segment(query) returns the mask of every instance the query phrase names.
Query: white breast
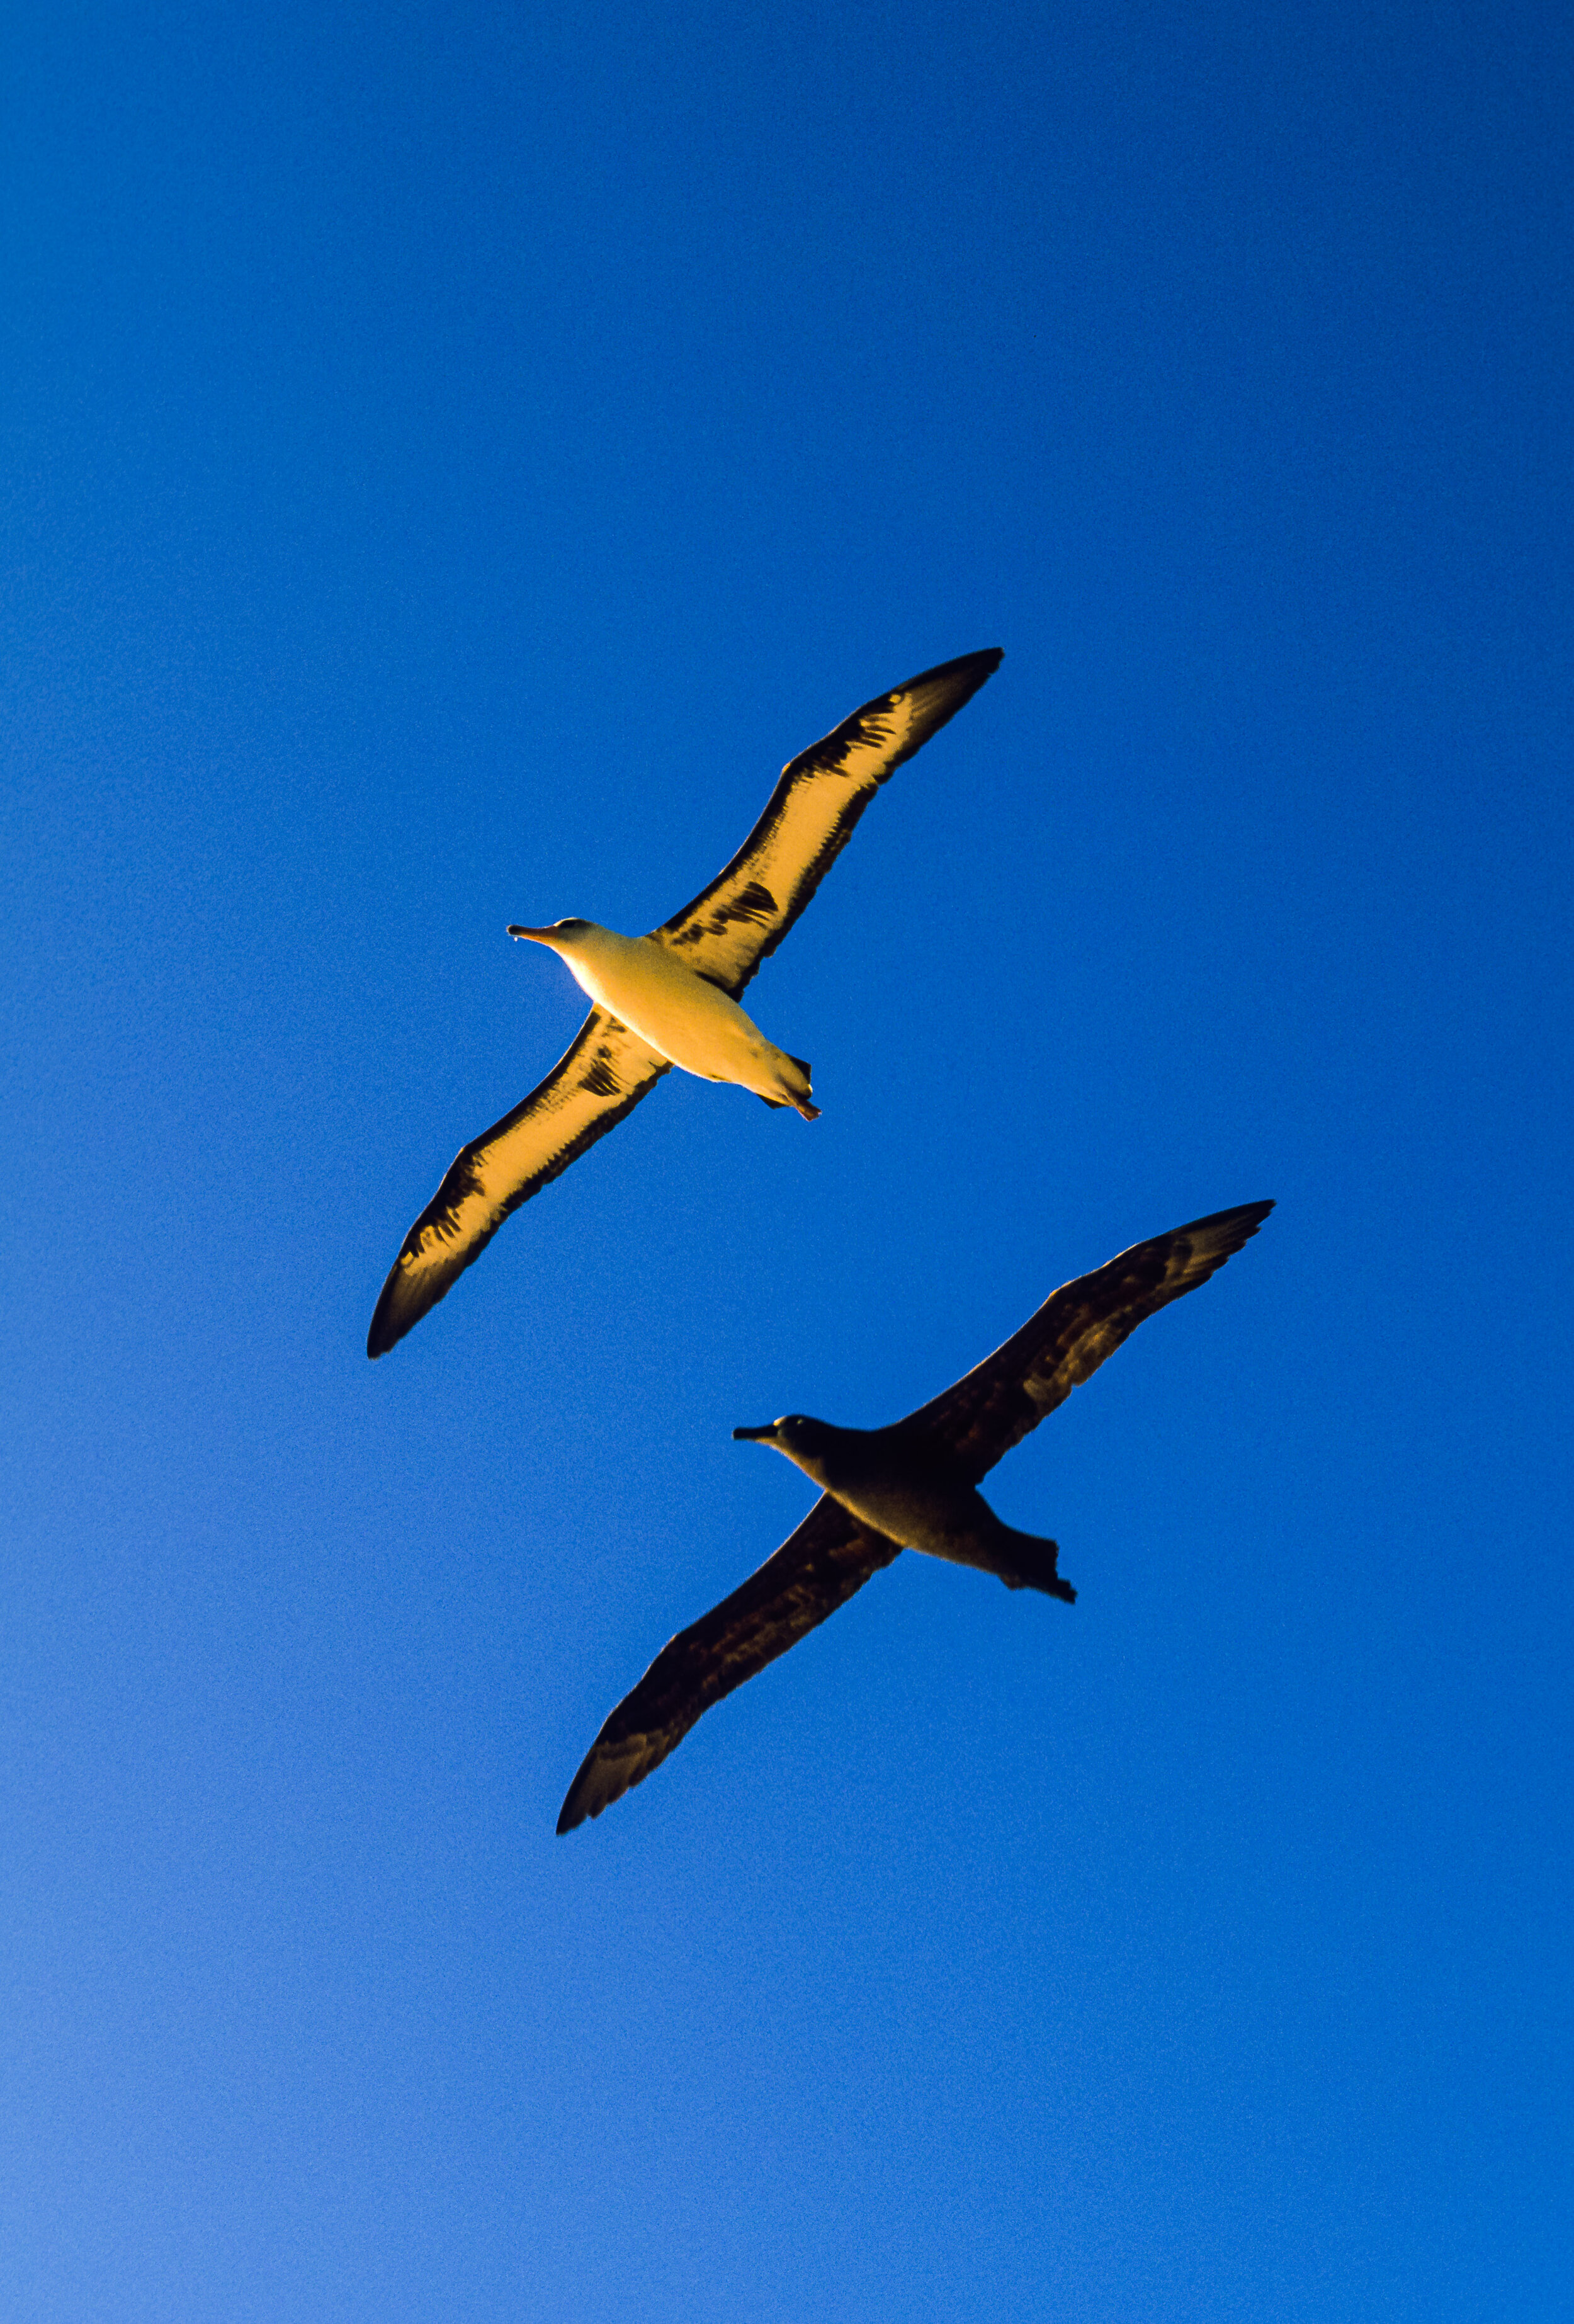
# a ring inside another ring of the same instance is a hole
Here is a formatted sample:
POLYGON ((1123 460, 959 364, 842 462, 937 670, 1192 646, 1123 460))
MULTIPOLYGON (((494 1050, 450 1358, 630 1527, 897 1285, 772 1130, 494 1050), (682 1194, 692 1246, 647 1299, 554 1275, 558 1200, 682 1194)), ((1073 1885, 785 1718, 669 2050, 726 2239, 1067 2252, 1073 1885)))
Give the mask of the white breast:
POLYGON ((579 984, 596 1003, 609 1010, 663 1056, 703 1078, 731 1081, 752 1078, 746 1069, 771 1048, 742 1010, 728 995, 689 969, 663 946, 648 938, 630 938, 598 927, 562 954, 579 984))

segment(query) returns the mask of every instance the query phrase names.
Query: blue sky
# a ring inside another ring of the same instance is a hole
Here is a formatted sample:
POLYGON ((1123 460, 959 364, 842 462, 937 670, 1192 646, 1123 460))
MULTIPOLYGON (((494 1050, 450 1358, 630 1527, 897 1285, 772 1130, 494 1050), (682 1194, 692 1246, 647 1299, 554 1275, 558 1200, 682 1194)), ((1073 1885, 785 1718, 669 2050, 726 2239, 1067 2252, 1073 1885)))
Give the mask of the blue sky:
POLYGON ((627 9, 321 6, 26 8, 8 42, 3 398, 7 479, 0 1010, 7 1069, 0 1562, 0 2211, 14 2313, 54 2319, 575 2319, 1308 2320, 1564 2317, 1569 2280, 1568 823, 1571 40, 1545 6, 627 9), (815 1062, 817 1125, 678 1076, 502 1233, 444 1305, 376 1367, 362 1346, 382 1276, 456 1148, 532 1085, 579 1021, 575 988, 503 925, 579 913, 638 932, 686 901, 744 835, 782 762, 870 695, 941 659, 999 643, 1002 670, 886 791, 750 1002, 769 1034, 815 1062), (768 1555, 808 1505, 805 1480, 729 1431, 794 1407, 870 1425, 943 1387, 1063 1280, 1163 1226, 1267 1194, 1279 1210, 1210 1287, 1152 1322, 991 1480, 1003 1516, 1061 1542, 1074 1610, 911 1556, 698 1729, 644 1788, 565 1842, 552 1821, 597 1724, 660 1645, 768 1555))

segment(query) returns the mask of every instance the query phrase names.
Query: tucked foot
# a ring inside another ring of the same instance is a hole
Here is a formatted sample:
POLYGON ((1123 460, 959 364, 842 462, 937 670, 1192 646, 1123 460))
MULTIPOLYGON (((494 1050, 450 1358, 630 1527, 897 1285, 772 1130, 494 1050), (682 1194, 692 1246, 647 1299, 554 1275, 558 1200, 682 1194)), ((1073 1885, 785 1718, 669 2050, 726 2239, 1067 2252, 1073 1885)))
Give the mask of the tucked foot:
POLYGON ((796 1101, 796 1108, 803 1119, 811 1121, 820 1119, 822 1109, 805 1101, 796 1101))

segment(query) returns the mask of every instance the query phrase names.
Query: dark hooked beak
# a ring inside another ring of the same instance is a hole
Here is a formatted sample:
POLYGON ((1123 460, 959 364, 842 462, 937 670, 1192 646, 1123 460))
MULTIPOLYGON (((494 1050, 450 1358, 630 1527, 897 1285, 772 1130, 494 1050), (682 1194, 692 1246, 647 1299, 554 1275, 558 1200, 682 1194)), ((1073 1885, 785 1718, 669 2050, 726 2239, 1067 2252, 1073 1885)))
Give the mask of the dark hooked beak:
POLYGON ((732 1432, 734 1440, 766 1442, 774 1442, 776 1431, 775 1422, 756 1426, 736 1426, 732 1432))
POLYGON ((506 931, 511 938, 520 939, 524 938, 550 944, 557 932, 552 927, 535 927, 511 923, 506 931))

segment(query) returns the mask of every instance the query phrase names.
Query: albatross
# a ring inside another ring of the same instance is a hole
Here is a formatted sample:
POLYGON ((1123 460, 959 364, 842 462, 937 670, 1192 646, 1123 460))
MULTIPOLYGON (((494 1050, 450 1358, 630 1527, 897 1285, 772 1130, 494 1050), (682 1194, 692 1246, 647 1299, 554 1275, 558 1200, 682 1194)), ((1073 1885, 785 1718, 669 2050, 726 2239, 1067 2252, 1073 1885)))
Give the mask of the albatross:
POLYGON ((796 1531, 737 1591, 667 1644, 638 1684, 611 1712, 573 1781, 557 1824, 559 1835, 598 1815, 666 1759, 703 1713, 794 1646, 908 1547, 995 1575, 1009 1589, 1032 1589, 1071 1604, 1077 1592, 1058 1572, 1058 1544, 1005 1526, 977 1489, 984 1475, 1120 1345, 1139 1323, 1203 1283, 1256 1232, 1274 1204, 1266 1200, 1209 1215, 1141 1242, 1055 1291, 1010 1339, 953 1385, 900 1421, 873 1432, 843 1428, 798 1414, 733 1431, 734 1437, 771 1445, 822 1487, 821 1496, 796 1531))
POLYGON ((820 742, 787 763, 756 826, 723 871, 683 909, 647 936, 631 938, 582 918, 508 930, 555 951, 594 1004, 567 1051, 531 1094, 462 1149, 407 1236, 378 1299, 368 1335, 368 1356, 382 1356, 445 1295, 511 1214, 622 1120, 674 1064, 705 1079, 735 1083, 772 1104, 815 1120, 809 1065, 773 1045, 738 1005, 740 995, 803 911, 879 787, 962 706, 1000 664, 1002 651, 994 648, 952 659, 868 702, 820 742))

